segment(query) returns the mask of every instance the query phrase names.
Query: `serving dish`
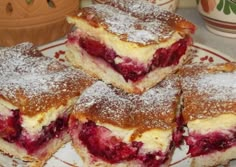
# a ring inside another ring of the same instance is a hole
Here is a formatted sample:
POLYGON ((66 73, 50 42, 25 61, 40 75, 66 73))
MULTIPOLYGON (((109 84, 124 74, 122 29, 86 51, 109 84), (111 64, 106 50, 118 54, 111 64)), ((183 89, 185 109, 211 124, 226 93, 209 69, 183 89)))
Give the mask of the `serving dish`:
MULTIPOLYGON (((193 52, 194 56, 190 63, 220 63, 234 61, 234 59, 223 53, 199 43, 193 43, 191 50, 193 52)), ((44 167, 83 167, 83 163, 81 158, 77 154, 71 145, 71 142, 70 142, 56 152, 53 156, 47 163, 44 167)), ((40 46, 39 48, 45 56, 51 57, 56 59, 61 62, 66 63, 65 57, 66 45, 65 47, 66 40, 65 39, 56 41, 46 45, 40 46)), ((191 158, 189 158, 187 154, 188 148, 184 143, 181 147, 176 149, 174 153, 173 158, 171 162, 171 167, 189 167, 191 163, 191 158)), ((7 167, 12 167, 10 166, 19 167, 24 167, 20 161, 9 156, 8 155, 0 154, 0 166, 7 167)), ((229 164, 229 167, 236 167, 236 159, 229 164)))
MULTIPOLYGON (((233 59, 227 55, 209 47, 199 43, 194 43, 191 49, 194 55, 194 57, 191 61, 191 63, 217 63, 233 61, 235 60, 233 59)), ((70 145, 70 143, 67 144, 67 145, 56 153, 52 159, 51 158, 46 166, 47 167, 52 167, 51 164, 55 165, 56 167, 55 163, 60 164, 60 163, 64 163, 68 166, 82 167, 83 166, 81 158, 76 154, 74 150, 70 145), (63 156, 63 152, 67 152, 68 157, 63 156)), ((47 56, 56 58, 57 59, 62 62, 66 62, 64 55, 66 50, 65 44, 66 40, 61 40, 63 41, 59 41, 40 47, 41 51, 47 56)), ((171 166, 176 167, 185 167, 190 166, 191 160, 192 159, 185 155, 187 154, 188 148, 186 145, 182 145, 181 147, 175 150, 171 166)), ((236 161, 232 161, 230 167, 236 166, 236 161)))

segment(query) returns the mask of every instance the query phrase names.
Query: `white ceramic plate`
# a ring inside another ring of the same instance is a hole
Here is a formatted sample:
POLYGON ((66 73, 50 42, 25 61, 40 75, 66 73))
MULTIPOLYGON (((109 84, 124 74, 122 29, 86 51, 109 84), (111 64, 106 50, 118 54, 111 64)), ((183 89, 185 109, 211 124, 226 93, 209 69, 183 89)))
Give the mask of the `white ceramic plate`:
MULTIPOLYGON (((234 61, 233 59, 226 55, 218 51, 198 43, 194 43, 192 47, 193 52, 195 56, 194 57, 192 61, 194 63, 218 63, 225 62, 234 61)), ((70 167, 68 166, 82 167, 83 165, 81 158, 76 154, 74 150, 71 146, 69 142, 65 147, 59 150, 48 162, 46 166, 47 167, 70 167)), ((65 61, 64 56, 64 54, 66 50, 65 44, 65 40, 61 41, 59 41, 40 47, 40 48, 44 55, 58 59, 58 60, 63 62, 65 61)), ((171 163, 173 167, 186 167, 190 166, 191 160, 191 158, 188 158, 186 154, 188 150, 188 148, 186 145, 182 145, 181 148, 176 149, 174 153, 173 159, 171 163)), ((236 166, 236 161, 232 161, 230 165, 230 167, 232 167, 236 166)))
MULTIPOLYGON (((72 146, 71 147, 71 142, 69 142, 63 147, 54 154, 52 158, 48 161, 45 167, 83 167, 83 163, 81 159, 76 153, 72 146)), ((216 63, 234 61, 233 59, 226 55, 216 50, 210 48, 201 44, 195 43, 192 47, 195 56, 194 57, 192 61, 192 62, 197 63, 216 63)), ((65 44, 65 40, 61 40, 39 47, 39 48, 45 56, 51 57, 55 58, 60 61, 65 62, 64 53, 65 55, 66 48, 65 44)), ((191 158, 188 158, 186 154, 189 148, 185 145, 183 145, 179 148, 175 150, 171 164, 171 167, 189 167, 191 162, 191 158)), ((4 167, 12 167, 10 166, 18 167, 22 167, 19 162, 16 161, 18 160, 13 160, 7 156, 1 155, 0 153, 0 160, 1 164, 4 164, 4 167)), ((236 165, 236 160, 232 161, 229 167, 235 167, 236 165)))
MULTIPOLYGON (((67 143, 65 147, 61 148, 48 162, 45 167, 65 167, 69 166, 82 167, 83 165, 81 158, 76 154, 74 150, 71 146, 71 143, 67 143)), ((195 55, 192 61, 194 63, 218 63, 225 62, 234 61, 233 59, 226 55, 218 51, 198 43, 193 43, 195 44, 191 47, 195 55)), ((54 42, 44 46, 41 46, 40 49, 43 53, 44 55, 58 59, 58 60, 63 62, 65 61, 64 56, 65 50, 66 52, 65 40, 60 41, 54 42)), ((176 167, 186 167, 190 166, 191 160, 191 158, 188 158, 186 155, 188 148, 186 145, 182 145, 181 148, 179 148, 175 150, 171 166, 176 167)), ((236 166, 236 161, 232 161, 230 165, 231 167, 236 166)))

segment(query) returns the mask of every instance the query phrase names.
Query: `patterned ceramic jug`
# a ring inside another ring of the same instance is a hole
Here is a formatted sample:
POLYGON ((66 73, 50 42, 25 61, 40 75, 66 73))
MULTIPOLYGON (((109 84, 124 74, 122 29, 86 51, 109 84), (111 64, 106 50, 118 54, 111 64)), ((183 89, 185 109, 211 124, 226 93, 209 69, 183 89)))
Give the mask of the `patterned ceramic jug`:
POLYGON ((219 35, 225 36, 228 37, 236 38, 236 0, 197 0, 198 8, 199 11, 206 24, 206 26, 210 31, 219 35))

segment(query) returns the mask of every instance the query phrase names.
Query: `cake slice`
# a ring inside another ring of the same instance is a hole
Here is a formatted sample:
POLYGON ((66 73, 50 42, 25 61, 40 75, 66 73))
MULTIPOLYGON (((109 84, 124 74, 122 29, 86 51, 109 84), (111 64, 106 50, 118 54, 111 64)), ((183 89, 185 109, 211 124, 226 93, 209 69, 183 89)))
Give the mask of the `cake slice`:
POLYGON ((78 153, 84 161, 84 166, 90 166, 88 167, 99 166, 103 167, 107 166, 122 167, 130 166, 128 167, 159 166, 169 166, 174 145, 179 142, 179 132, 176 117, 179 113, 179 96, 180 92, 178 80, 173 78, 162 82, 157 86, 140 95, 128 94, 101 81, 98 81, 90 87, 84 91, 75 105, 74 110, 71 115, 69 123, 69 128, 73 145, 78 153))
POLYGON ((114 0, 104 1, 104 4, 95 4, 86 8, 82 8, 76 16, 69 16, 67 19, 69 23, 75 25, 76 29, 72 33, 68 34, 68 40, 67 44, 68 50, 66 54, 67 59, 73 66, 81 68, 93 76, 103 80, 103 81, 116 87, 120 88, 129 93, 142 93, 154 86, 169 74, 174 72, 184 63, 187 56, 189 46, 192 42, 190 35, 195 29, 194 25, 182 17, 167 11, 161 9, 155 5, 149 2, 141 0, 130 0, 128 1, 114 0))
POLYGON ((224 63, 226 64, 206 65, 199 65, 187 66, 180 70, 180 74, 184 77, 182 82, 183 92, 183 102, 184 108, 183 113, 183 117, 188 129, 188 135, 185 140, 189 148, 188 152, 192 158, 192 167, 207 167, 228 164, 231 159, 236 159, 236 63, 224 63))
MULTIPOLYGON (((40 167, 44 165, 47 159, 49 159, 53 153, 57 151, 62 145, 70 140, 67 130, 68 130, 68 121, 72 105, 85 88, 92 84, 93 79, 85 74, 84 73, 61 64, 55 60, 44 56, 35 48, 29 43, 23 43, 13 47, 0 49, 0 135, 0 149, 3 154, 17 158, 23 162, 23 166, 32 167, 40 167)), ((0 162, 0 166, 5 165, 0 162)))

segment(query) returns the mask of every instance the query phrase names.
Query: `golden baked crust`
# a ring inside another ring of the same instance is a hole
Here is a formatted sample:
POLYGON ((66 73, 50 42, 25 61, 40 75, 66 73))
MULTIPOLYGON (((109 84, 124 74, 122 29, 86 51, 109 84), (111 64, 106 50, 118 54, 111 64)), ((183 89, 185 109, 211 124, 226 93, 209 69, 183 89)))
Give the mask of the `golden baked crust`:
POLYGON ((230 113, 235 114, 236 112, 236 93, 235 95, 236 87, 236 63, 230 62, 230 63, 207 65, 208 64, 196 65, 188 65, 180 69, 179 72, 180 76, 184 78, 182 80, 183 98, 183 107, 184 105, 183 115, 185 122, 186 122, 198 119, 202 119, 210 117, 214 117, 218 116, 222 114, 230 113))
POLYGON ((168 79, 164 81, 157 86, 149 90, 141 95, 129 94, 125 93, 119 89, 115 88, 100 81, 97 82, 85 91, 80 97, 78 101, 75 106, 73 114, 74 117, 80 120, 89 120, 101 123, 106 123, 111 124, 118 127, 126 129, 133 128, 137 129, 136 135, 148 130, 153 129, 160 129, 164 130, 169 129, 176 127, 176 114, 178 109, 179 95, 180 91, 177 78, 172 77, 172 79, 168 79))
POLYGON ((125 12, 111 6, 107 5, 95 5, 90 7, 82 8, 77 16, 72 16, 68 19, 71 24, 75 23, 77 19, 81 19, 89 23, 92 27, 97 28, 102 28, 110 33, 117 35, 118 38, 123 41, 132 42, 142 46, 142 45, 155 44, 170 38, 174 32, 168 25, 162 23, 154 22, 146 22, 134 17, 132 17, 125 12))
POLYGON ((95 1, 102 4, 108 4, 128 13, 131 13, 131 15, 145 21, 152 21, 152 20, 156 21, 160 21, 170 26, 171 28, 184 34, 194 33, 195 29, 196 29, 195 25, 181 16, 175 13, 169 12, 171 11, 164 10, 160 8, 156 5, 154 5, 150 2, 141 0, 95 0, 95 1))
POLYGON ((0 98, 11 103, 18 108, 19 108, 21 113, 30 116, 32 116, 40 112, 47 112, 47 110, 53 107, 57 108, 62 105, 66 105, 68 100, 74 97, 79 96, 82 91, 93 83, 93 79, 82 72, 71 68, 60 63, 50 58, 43 56, 37 49, 33 48, 32 44, 27 43, 23 43, 11 48, 7 48, 0 50, 0 78, 1 76, 0 85, 0 98))
POLYGON ((156 44, 167 40, 173 36, 176 31, 181 32, 182 36, 190 33, 178 27, 189 24, 195 29, 195 26, 191 23, 187 21, 182 17, 168 11, 164 11, 151 3, 143 1, 130 1, 108 1, 104 4, 98 4, 88 7, 82 8, 77 16, 72 16, 68 17, 68 22, 76 25, 76 20, 80 19, 84 21, 89 23, 92 27, 97 28, 101 27, 107 31, 111 33, 116 34, 119 39, 125 41, 136 43, 140 45, 145 45, 156 44))

